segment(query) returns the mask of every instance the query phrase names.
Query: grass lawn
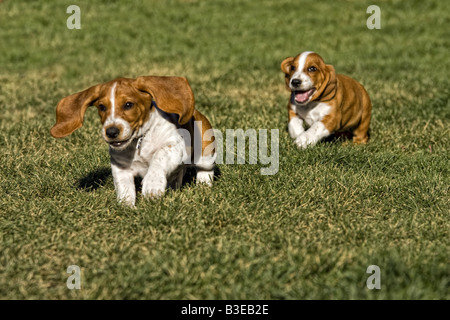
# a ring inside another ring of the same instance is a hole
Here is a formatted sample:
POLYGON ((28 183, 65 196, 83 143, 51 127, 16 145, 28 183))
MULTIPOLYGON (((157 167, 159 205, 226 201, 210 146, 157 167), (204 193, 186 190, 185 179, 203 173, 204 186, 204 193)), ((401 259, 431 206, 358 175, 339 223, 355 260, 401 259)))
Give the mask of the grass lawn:
POLYGON ((449 299, 449 185, 450 114, 449 97, 450 1, 382 1, 248 0, 108 1, 45 1, 5 0, 0 5, 0 299, 449 299), (109 164, 108 145, 101 140, 99 120, 94 107, 87 110, 84 127, 65 139, 55 140, 48 132, 54 123, 56 103, 63 97, 119 76, 135 78, 140 75, 186 75, 196 96, 196 108, 209 118, 213 126, 225 135, 226 129, 279 129, 279 171, 273 175, 261 175, 262 163, 219 164, 220 176, 212 188, 190 183, 156 201, 145 200, 138 194, 136 210, 117 205, 109 164), (307 50, 316 51, 339 72, 351 76, 364 84, 373 102, 370 144, 357 147, 341 140, 325 142, 305 150, 298 150, 286 131, 288 94, 280 67, 281 60, 307 50), (366 25, 368 5, 378 4, 381 10, 381 30, 369 30, 366 25), (68 265, 81 267, 81 290, 69 290, 66 285, 68 265), (66 27, 67 7, 74 4, 81 8, 81 30, 66 27), (370 264, 380 267, 381 289, 368 290, 366 283, 370 264))

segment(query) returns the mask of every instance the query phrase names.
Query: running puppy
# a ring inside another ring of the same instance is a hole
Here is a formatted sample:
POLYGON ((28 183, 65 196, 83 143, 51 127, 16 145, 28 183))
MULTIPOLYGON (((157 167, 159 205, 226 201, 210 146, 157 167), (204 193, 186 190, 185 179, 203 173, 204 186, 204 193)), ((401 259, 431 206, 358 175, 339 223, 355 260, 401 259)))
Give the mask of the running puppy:
POLYGON ((194 166, 197 170, 196 181, 212 185, 216 156, 213 132, 209 121, 198 111, 194 108, 194 96, 187 80, 181 77, 142 76, 135 79, 125 78, 118 78, 111 81, 93 86, 85 90, 63 98, 58 104, 56 110, 56 123, 51 129, 51 135, 57 139, 66 136, 82 126, 86 109, 92 105, 96 107, 102 123, 102 137, 109 145, 111 168, 118 201, 130 206, 135 206, 136 192, 134 180, 135 176, 142 177, 142 192, 144 196, 152 198, 161 196, 169 185, 175 188, 181 185, 186 165, 194 166))
POLYGON ((326 64, 319 54, 308 51, 293 57, 286 58, 281 64, 281 69, 285 74, 286 87, 291 93, 288 106, 288 114, 289 118, 288 127, 289 133, 299 148, 304 148, 314 145, 324 138, 336 133, 350 131, 353 136, 353 142, 359 144, 367 144, 370 123, 372 106, 369 96, 362 85, 350 77, 336 73, 333 66, 326 64), (304 130, 304 123, 310 128, 304 130))

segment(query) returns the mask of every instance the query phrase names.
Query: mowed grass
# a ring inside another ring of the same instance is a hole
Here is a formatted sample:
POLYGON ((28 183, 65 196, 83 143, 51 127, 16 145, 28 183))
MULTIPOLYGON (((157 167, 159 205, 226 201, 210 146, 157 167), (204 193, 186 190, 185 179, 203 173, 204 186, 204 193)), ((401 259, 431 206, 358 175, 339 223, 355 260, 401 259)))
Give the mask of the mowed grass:
POLYGON ((366 9, 373 1, 89 1, 81 0, 76 3, 81 9, 81 30, 66 29, 67 9, 74 1, 4 1, 0 3, 0 299, 449 299, 449 100, 449 1, 381 1, 381 30, 368 30, 366 9), (87 111, 84 126, 66 139, 54 140, 48 132, 54 123, 56 103, 63 97, 119 76, 155 75, 187 76, 196 95, 196 106, 225 137, 226 129, 279 129, 279 171, 274 175, 260 175, 263 164, 220 164, 220 176, 212 188, 190 184, 155 201, 144 200, 139 193, 136 210, 117 205, 109 164, 108 146, 101 140, 99 121, 95 109, 87 111), (288 95, 279 66, 283 59, 306 50, 315 50, 339 72, 352 76, 365 85, 374 105, 370 144, 358 147, 341 140, 321 143, 307 150, 298 150, 286 132, 288 95), (69 290, 66 285, 68 265, 81 267, 81 290, 69 290), (368 265, 380 266, 381 290, 369 290, 366 285, 368 265))

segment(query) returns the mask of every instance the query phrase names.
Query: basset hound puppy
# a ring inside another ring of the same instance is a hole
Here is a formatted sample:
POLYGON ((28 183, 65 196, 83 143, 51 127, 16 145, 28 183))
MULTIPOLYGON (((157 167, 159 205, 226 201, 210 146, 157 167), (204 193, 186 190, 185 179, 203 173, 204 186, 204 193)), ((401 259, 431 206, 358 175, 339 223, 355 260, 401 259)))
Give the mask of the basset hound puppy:
POLYGON ((350 132, 353 137, 353 143, 364 144, 368 142, 372 106, 369 96, 362 85, 350 77, 336 73, 333 66, 325 63, 321 56, 308 50, 294 57, 286 58, 281 64, 281 69, 285 74, 286 87, 291 93, 288 105, 288 131, 298 147, 303 148, 314 145, 322 139, 333 134, 344 132, 350 132), (310 127, 305 131, 304 124, 310 127))
POLYGON ((63 98, 58 104, 56 110, 56 123, 51 129, 51 135, 56 138, 65 137, 82 126, 85 112, 90 105, 96 106, 102 125, 102 137, 109 145, 111 169, 118 200, 126 205, 135 206, 136 190, 134 180, 136 176, 142 177, 142 195, 152 198, 161 196, 167 187, 180 188, 187 166, 194 166, 196 170, 196 181, 211 186, 213 180, 216 154, 213 131, 210 123, 194 106, 194 95, 186 78, 179 77, 142 76, 135 79, 125 78, 118 78, 111 81, 93 86, 85 90, 63 98))

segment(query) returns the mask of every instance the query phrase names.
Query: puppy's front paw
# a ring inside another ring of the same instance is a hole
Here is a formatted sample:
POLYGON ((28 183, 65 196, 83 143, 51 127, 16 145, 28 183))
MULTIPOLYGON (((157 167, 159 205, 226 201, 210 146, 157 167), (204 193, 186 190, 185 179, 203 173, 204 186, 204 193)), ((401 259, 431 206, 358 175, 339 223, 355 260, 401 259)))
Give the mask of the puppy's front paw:
POLYGON ((303 121, 300 119, 295 117, 291 119, 288 124, 288 131, 291 138, 295 139, 305 131, 303 127, 303 121))
POLYGON ((308 146, 312 144, 312 143, 309 138, 309 137, 306 133, 302 133, 304 134, 299 135, 295 140, 296 145, 300 148, 302 149, 306 149, 308 146))
POLYGON ((153 199, 161 197, 164 193, 167 185, 167 180, 162 178, 161 179, 147 180, 144 179, 143 183, 142 192, 143 196, 146 197, 153 199))
POLYGON ((135 193, 135 187, 134 185, 126 186, 119 184, 116 185, 117 199, 118 201, 121 205, 133 208, 135 207, 135 202, 136 198, 135 193))
POLYGON ((126 207, 133 208, 135 208, 135 199, 129 199, 125 198, 121 199, 119 197, 118 201, 120 204, 126 207))

